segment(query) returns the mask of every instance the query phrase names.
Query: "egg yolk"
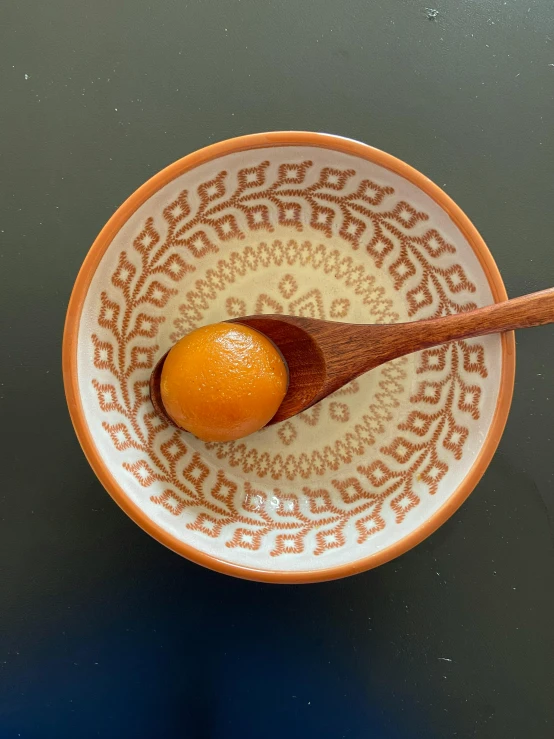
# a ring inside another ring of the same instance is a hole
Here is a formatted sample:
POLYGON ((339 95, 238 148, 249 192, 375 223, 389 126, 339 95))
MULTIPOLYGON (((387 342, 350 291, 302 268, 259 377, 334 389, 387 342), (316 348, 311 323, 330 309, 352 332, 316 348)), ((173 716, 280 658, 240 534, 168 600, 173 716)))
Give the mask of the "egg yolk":
POLYGON ((288 370, 280 352, 266 336, 245 325, 230 323, 217 323, 197 329, 184 337, 170 350, 163 365, 160 388, 162 401, 167 413, 178 426, 190 432, 203 441, 229 441, 246 436, 264 427, 275 414, 286 394, 288 383, 288 370))

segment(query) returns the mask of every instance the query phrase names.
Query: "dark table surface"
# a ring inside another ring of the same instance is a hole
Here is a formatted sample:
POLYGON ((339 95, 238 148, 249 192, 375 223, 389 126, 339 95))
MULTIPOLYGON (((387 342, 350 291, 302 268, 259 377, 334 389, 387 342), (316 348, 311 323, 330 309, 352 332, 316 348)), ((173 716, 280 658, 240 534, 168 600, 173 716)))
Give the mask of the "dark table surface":
POLYGON ((554 8, 551 0, 440 0, 437 17, 416 0, 116 0, 19 0, 0 7, 0 413, 1 419, 0 736, 38 739, 276 737, 553 739, 554 733, 554 408, 552 328, 529 330, 518 335, 518 373, 512 412, 498 452, 481 483, 459 512, 428 540, 396 561, 351 579, 311 586, 272 586, 235 580, 192 565, 148 537, 111 501, 88 466, 72 430, 63 395, 60 358, 64 314, 74 279, 93 238, 118 205, 139 185, 164 165, 208 143, 243 133, 276 129, 329 131, 362 140, 407 160, 441 185, 473 219, 494 254, 512 296, 553 285, 554 208, 554 8))

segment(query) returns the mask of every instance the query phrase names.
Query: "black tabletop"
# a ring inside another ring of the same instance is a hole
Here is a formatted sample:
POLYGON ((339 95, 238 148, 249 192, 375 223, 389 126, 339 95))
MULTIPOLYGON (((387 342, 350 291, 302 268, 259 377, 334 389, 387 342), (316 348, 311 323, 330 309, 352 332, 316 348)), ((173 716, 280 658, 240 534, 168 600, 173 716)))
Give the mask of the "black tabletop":
POLYGON ((20 0, 0 8, 0 413, 1 417, 0 736, 32 739, 281 737, 550 739, 554 734, 554 441, 553 332, 550 326, 518 335, 518 367, 513 409, 497 455, 469 500, 437 533, 400 559, 362 575, 321 585, 273 586, 235 580, 187 562, 147 536, 112 502, 88 466, 71 427, 63 395, 60 358, 64 313, 75 276, 93 238, 116 208, 137 186, 170 162, 206 144, 243 133, 280 129, 327 131, 359 139, 403 158, 439 183, 473 219, 493 253, 512 296, 553 285, 554 15, 551 0, 444 0, 430 8, 415 0, 138 0, 48 0, 20 0))

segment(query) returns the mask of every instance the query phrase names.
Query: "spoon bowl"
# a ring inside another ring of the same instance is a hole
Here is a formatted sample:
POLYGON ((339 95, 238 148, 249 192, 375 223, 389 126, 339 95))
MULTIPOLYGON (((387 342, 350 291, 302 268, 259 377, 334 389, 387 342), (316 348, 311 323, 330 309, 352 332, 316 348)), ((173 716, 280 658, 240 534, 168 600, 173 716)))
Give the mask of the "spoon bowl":
MULTIPOLYGON (((228 322, 244 324, 266 335, 278 348, 288 368, 289 382, 287 394, 276 414, 267 425, 271 425, 287 419, 299 412, 298 408, 307 409, 327 395, 325 379, 327 375, 326 361, 315 336, 310 331, 310 319, 279 315, 260 316, 243 317, 228 322)), ((157 413, 173 424, 172 420, 166 412, 161 398, 160 385, 163 366, 170 349, 157 362, 151 374, 149 384, 151 401, 157 413)), ((323 322, 332 325, 332 322, 323 322)))

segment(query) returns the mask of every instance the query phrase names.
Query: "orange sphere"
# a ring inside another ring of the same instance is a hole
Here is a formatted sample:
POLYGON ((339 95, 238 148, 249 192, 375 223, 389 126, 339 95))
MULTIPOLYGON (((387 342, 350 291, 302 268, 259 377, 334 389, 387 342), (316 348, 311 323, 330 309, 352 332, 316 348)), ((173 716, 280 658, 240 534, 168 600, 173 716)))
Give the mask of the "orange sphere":
POLYGON ((163 365, 160 388, 162 400, 166 411, 176 424, 204 441, 228 441, 240 438, 259 430, 271 420, 285 397, 288 384, 288 371, 280 352, 266 336, 245 325, 229 323, 217 323, 197 329, 181 339, 170 351, 163 365))

